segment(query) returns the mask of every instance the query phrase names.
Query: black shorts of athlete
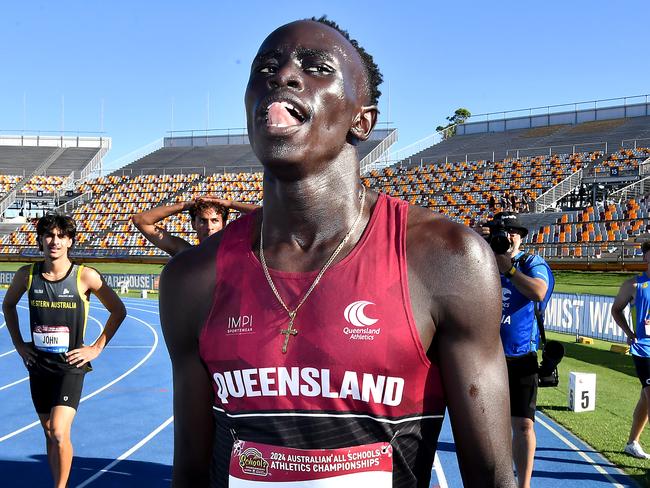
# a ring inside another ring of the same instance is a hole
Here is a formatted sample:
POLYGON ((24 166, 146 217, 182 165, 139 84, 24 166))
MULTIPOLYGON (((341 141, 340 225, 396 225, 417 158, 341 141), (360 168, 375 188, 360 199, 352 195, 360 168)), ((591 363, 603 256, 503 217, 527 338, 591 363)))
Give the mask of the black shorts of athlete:
POLYGON ((637 374, 643 388, 650 386, 650 358, 633 355, 632 356, 637 374))
POLYGON ((538 377, 537 372, 538 366, 537 359, 537 355, 533 353, 518 357, 506 358, 509 383, 511 416, 527 418, 534 421, 535 417, 538 377))
POLYGON ((84 374, 32 374, 30 376, 30 387, 33 403, 38 414, 49 414, 54 406, 67 406, 77 410, 80 401, 84 378, 84 374))

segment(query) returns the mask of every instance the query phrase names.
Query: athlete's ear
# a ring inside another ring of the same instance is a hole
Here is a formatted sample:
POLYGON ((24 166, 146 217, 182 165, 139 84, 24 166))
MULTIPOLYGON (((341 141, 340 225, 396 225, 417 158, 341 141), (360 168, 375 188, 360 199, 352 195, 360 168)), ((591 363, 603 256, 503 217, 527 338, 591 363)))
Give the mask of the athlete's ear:
POLYGON ((369 137, 373 129, 376 124, 379 112, 376 105, 369 106, 362 106, 360 110, 355 117, 353 124, 350 130, 351 134, 359 141, 366 141, 369 137))

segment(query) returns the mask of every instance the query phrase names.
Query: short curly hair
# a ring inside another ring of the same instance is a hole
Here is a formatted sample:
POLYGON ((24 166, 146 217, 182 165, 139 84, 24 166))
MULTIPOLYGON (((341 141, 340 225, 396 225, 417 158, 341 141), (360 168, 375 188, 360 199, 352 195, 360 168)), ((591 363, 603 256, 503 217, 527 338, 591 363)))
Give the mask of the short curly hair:
POLYGON ((206 210, 214 209, 216 213, 222 215, 222 220, 224 226, 227 221, 229 213, 229 208, 223 206, 217 203, 205 200, 199 199, 189 208, 189 214, 192 221, 194 220, 197 215, 206 210))
POLYGON ((372 105, 377 105, 381 94, 379 87, 383 81, 383 77, 378 66, 374 60, 373 56, 366 51, 358 42, 356 39, 352 39, 347 31, 343 29, 335 22, 326 17, 328 16, 324 15, 318 18, 316 16, 306 20, 314 21, 329 26, 341 34, 356 49, 362 60, 366 73, 367 82, 366 91, 372 105))

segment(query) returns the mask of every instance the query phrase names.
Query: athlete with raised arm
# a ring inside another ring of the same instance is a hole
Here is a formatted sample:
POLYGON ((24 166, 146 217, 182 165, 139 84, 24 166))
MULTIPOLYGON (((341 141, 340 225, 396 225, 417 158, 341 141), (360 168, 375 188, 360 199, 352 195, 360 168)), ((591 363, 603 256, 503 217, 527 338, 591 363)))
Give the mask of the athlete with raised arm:
POLYGON ((174 235, 156 224, 166 218, 184 211, 189 211, 191 225, 200 243, 211 235, 219 231, 226 225, 230 208, 245 214, 257 209, 257 205, 217 198, 212 196, 204 196, 194 200, 155 207, 151 209, 131 216, 131 220, 141 233, 154 245, 172 256, 187 248, 192 247, 191 243, 180 237, 174 235))

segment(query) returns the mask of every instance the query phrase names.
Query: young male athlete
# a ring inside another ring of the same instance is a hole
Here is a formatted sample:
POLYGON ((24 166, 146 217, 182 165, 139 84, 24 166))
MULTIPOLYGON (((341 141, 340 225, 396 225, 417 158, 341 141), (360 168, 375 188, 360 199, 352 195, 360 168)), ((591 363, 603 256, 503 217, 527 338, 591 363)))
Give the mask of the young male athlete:
POLYGON ((76 228, 74 220, 66 216, 52 214, 42 217, 37 224, 37 238, 39 247, 44 253, 44 261, 19 268, 4 298, 3 312, 14 346, 29 372, 30 386, 33 402, 45 434, 47 454, 55 488, 66 488, 73 457, 73 449, 70 437, 71 426, 79 404, 85 373, 91 370, 90 361, 97 358, 114 334, 126 315, 125 307, 113 290, 105 284, 99 273, 92 268, 74 264, 69 260, 68 253, 74 243, 76 228), (110 314, 100 336, 90 346, 83 343, 88 312, 90 293, 94 293, 110 314), (26 291, 29 299, 31 341, 24 341, 20 331, 16 305, 26 291))
POLYGON ((365 189, 360 182, 356 144, 368 138, 376 122, 380 74, 371 57, 337 25, 323 19, 299 21, 282 26, 266 38, 253 62, 245 97, 250 142, 264 168, 264 208, 230 224, 223 232, 172 259, 163 270, 161 285, 161 320, 173 367, 175 431, 173 487, 273 487, 285 482, 304 487, 428 487, 445 407, 449 409, 463 480, 466 486, 513 486, 507 380, 503 351, 499 337, 500 289, 494 257, 485 242, 469 229, 423 209, 365 189))
POLYGON ((613 318, 626 335, 630 346, 630 350, 641 385, 641 391, 639 399, 633 413, 631 429, 624 452, 634 457, 644 459, 650 459, 650 455, 645 452, 638 441, 648 421, 650 406, 650 241, 646 241, 642 245, 643 260, 647 267, 645 272, 638 276, 624 282, 621 286, 613 304, 611 312, 613 318), (624 314, 624 310, 629 303, 634 309, 635 323, 633 331, 624 314))
POLYGON ((184 211, 189 211, 192 228, 196 232, 199 243, 220 230, 226 225, 229 212, 231 208, 242 213, 248 213, 256 209, 257 205, 227 200, 209 196, 205 196, 194 200, 168 205, 159 206, 137 214, 132 215, 131 220, 141 233, 155 246, 173 256, 183 250, 193 246, 189 242, 182 238, 175 236, 156 224, 166 218, 184 211))

